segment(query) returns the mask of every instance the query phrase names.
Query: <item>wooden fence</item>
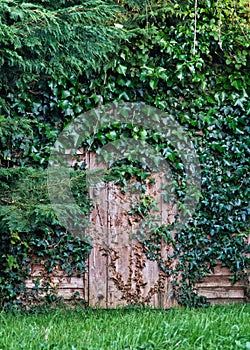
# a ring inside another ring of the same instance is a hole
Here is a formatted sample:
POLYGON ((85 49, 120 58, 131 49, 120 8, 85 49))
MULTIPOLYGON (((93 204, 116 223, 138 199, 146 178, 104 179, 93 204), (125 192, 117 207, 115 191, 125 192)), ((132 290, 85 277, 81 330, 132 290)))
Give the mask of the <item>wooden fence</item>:
MULTIPOLYGON (((59 269, 50 275, 44 275, 42 265, 32 264, 31 269, 31 279, 25 282, 30 289, 33 285, 32 279, 40 277, 40 284, 47 281, 56 288, 58 296, 63 296, 66 300, 71 298, 76 291, 81 298, 85 299, 89 305, 94 307, 111 308, 118 306, 124 306, 129 304, 140 303, 151 305, 157 307, 169 308, 177 304, 171 282, 172 277, 165 274, 159 267, 157 262, 148 260, 143 250, 142 244, 135 237, 139 225, 138 220, 127 214, 131 204, 137 195, 129 193, 122 194, 118 187, 111 182, 103 186, 95 187, 90 189, 90 195, 95 203, 90 218, 91 224, 89 232, 93 239, 94 245, 88 261, 88 268, 84 276, 65 276, 59 269)), ((228 269, 220 266, 219 261, 213 274, 203 279, 197 286, 199 295, 205 295, 211 303, 230 302, 243 302, 247 300, 247 281, 240 281, 232 285, 229 279, 232 275, 228 269)), ((147 187, 147 192, 159 202, 157 215, 161 218, 161 222, 167 224, 173 222, 177 209, 176 205, 171 206, 163 200, 161 193, 163 174, 159 173, 155 178, 155 184, 147 187)), ((93 153, 82 153, 82 161, 86 162, 88 169, 95 169, 99 166, 93 153)), ((171 247, 162 241, 161 250, 162 257, 166 257, 171 247)))

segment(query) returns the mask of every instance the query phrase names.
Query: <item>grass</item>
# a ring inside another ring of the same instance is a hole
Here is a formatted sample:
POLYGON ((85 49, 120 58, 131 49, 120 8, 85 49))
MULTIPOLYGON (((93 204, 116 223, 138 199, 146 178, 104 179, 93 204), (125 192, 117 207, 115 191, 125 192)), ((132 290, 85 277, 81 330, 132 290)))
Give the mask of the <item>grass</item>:
POLYGON ((38 349, 69 350, 90 350, 115 349, 119 350, 160 349, 176 349, 180 350, 211 349, 239 349, 250 350, 250 304, 246 305, 238 305, 216 306, 205 309, 183 309, 177 308, 169 310, 160 310, 144 308, 128 308, 112 310, 86 310, 80 309, 72 310, 58 309, 30 314, 14 314, 0 313, 0 350, 38 349))

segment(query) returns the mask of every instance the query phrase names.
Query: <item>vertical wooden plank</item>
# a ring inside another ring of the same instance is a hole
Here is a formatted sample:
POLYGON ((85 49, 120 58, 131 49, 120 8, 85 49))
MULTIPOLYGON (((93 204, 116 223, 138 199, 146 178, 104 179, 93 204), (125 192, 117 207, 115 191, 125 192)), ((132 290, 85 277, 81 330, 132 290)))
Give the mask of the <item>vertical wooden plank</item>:
MULTIPOLYGON (((178 209, 178 204, 176 200, 176 196, 175 193, 171 194, 169 193, 172 192, 168 190, 168 185, 167 181, 165 174, 161 174, 161 199, 162 219, 162 223, 166 225, 166 226, 170 225, 175 222, 178 209)), ((162 293, 161 306, 166 309, 177 305, 177 302, 174 296, 174 292, 172 284, 172 276, 169 276, 165 279, 163 287, 164 293, 162 293)), ((169 244, 162 240, 161 251, 162 256, 165 261, 168 262, 168 254, 171 255, 173 254, 173 247, 169 244)), ((169 268, 173 268, 177 261, 169 261, 169 268)), ((173 231, 172 238, 174 235, 174 229, 173 231)))
POLYGON ((162 223, 169 225, 175 222, 175 216, 177 215, 178 209, 178 205, 177 203, 175 194, 170 194, 170 192, 168 188, 167 180, 164 173, 161 173, 157 175, 157 177, 160 181, 159 185, 160 185, 159 191, 160 191, 161 195, 160 199, 161 203, 162 223))
MULTIPOLYGON (((144 278, 147 283, 143 294, 145 299, 148 300, 149 304, 154 307, 161 307, 162 302, 162 295, 164 292, 161 287, 162 283, 163 276, 160 268, 157 261, 151 261, 147 259, 145 265, 145 269, 143 273, 144 278)), ((162 222, 162 200, 161 196, 162 192, 162 181, 161 177, 164 175, 161 173, 154 173, 152 177, 154 178, 155 183, 147 186, 147 193, 154 198, 157 202, 157 210, 152 210, 151 214, 155 216, 155 219, 161 226, 162 222)))
MULTIPOLYGON (((90 220, 89 235, 91 236, 93 243, 93 247, 89 257, 88 268, 88 302, 90 306, 97 307, 107 307, 107 282, 108 278, 107 273, 107 260, 108 258, 103 249, 107 245, 108 235, 107 224, 108 220, 107 215, 108 210, 107 207, 107 187, 100 183, 89 189, 89 193, 90 197, 93 201, 94 207, 90 215, 90 220)), ((103 168, 105 165, 97 163, 96 157, 94 153, 89 153, 86 159, 87 169, 92 170, 103 168)))
MULTIPOLYGON (((177 302, 174 293, 173 285, 172 284, 173 276, 169 275, 168 275, 166 279, 163 279, 163 285, 162 287, 163 291, 161 294, 161 307, 167 309, 177 305, 177 302)), ((168 259, 168 255, 172 255, 173 253, 173 247, 165 242, 166 241, 162 241, 161 250, 161 254, 163 258, 167 265, 169 262, 168 268, 172 270, 177 263, 177 261, 173 261, 168 259)))
POLYGON ((118 186, 114 185, 114 183, 109 183, 108 197, 109 207, 108 217, 109 233, 109 250, 108 273, 108 306, 111 307, 122 306, 126 305, 126 299, 123 297, 128 293, 130 286, 130 272, 129 268, 131 247, 131 235, 133 232, 133 222, 129 220, 127 212, 130 208, 131 197, 129 193, 122 194, 118 186))
MULTIPOLYGON (((167 226, 175 221, 175 216, 177 212, 177 205, 173 203, 173 197, 171 201, 167 201, 168 195, 166 199, 167 187, 165 174, 163 172, 154 174, 155 183, 153 188, 151 190, 149 189, 150 194, 157 200, 158 204, 159 211, 154 214, 159 217, 159 224, 164 224, 167 226)), ((154 295, 154 306, 169 308, 175 305, 175 300, 173 294, 173 288, 171 282, 171 277, 161 270, 158 264, 154 269, 154 274, 155 280, 154 285, 157 286, 157 294, 154 295)), ((162 238, 161 245, 161 257, 167 264, 168 260, 168 254, 173 253, 173 247, 162 238)), ((169 269, 175 262, 170 262, 169 269)), ((151 284, 154 282, 152 280, 151 284)))

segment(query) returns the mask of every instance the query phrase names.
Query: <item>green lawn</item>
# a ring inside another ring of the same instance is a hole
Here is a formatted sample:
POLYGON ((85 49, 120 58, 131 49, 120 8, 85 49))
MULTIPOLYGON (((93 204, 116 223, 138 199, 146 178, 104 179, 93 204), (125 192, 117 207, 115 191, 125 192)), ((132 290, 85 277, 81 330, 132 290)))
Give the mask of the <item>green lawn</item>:
POLYGON ((162 310, 130 308, 111 310, 67 310, 59 309, 41 313, 11 315, 13 314, 0 313, 0 350, 39 349, 54 349, 63 350, 84 349, 88 350, 115 349, 119 350, 126 349, 193 349, 241 349, 250 350, 250 304, 246 305, 232 305, 211 307, 207 309, 180 309, 162 310))

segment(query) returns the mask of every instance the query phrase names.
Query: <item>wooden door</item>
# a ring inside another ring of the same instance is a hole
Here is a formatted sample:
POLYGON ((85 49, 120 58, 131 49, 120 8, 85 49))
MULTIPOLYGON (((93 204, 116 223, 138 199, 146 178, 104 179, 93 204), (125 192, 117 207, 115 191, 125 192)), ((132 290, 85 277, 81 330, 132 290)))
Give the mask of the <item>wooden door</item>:
MULTIPOLYGON (((176 302, 173 296, 173 290, 171 284, 171 276, 167 276, 159 267, 157 262, 147 259, 142 243, 135 238, 138 228, 139 222, 133 220, 128 214, 134 196, 138 196, 138 194, 133 195, 130 193, 121 193, 120 188, 112 182, 104 184, 103 183, 90 189, 90 196, 94 202, 94 208, 91 213, 90 219, 91 223, 89 230, 89 234, 93 240, 93 248, 88 261, 88 271, 85 282, 86 289, 85 296, 90 306, 97 307, 110 308, 132 304, 141 304, 167 308, 173 306, 176 302)), ((155 177, 155 184, 147 189, 148 193, 156 199, 159 203, 159 215, 162 223, 169 223, 173 222, 176 209, 175 207, 170 208, 168 204, 164 202, 161 191, 161 186, 163 179, 163 174, 157 174, 155 177)), ((96 161, 95 153, 89 153, 85 155, 85 160, 88 169, 96 169, 101 166, 96 161)), ((161 245, 161 254, 165 257, 170 248, 164 241, 161 245)))

